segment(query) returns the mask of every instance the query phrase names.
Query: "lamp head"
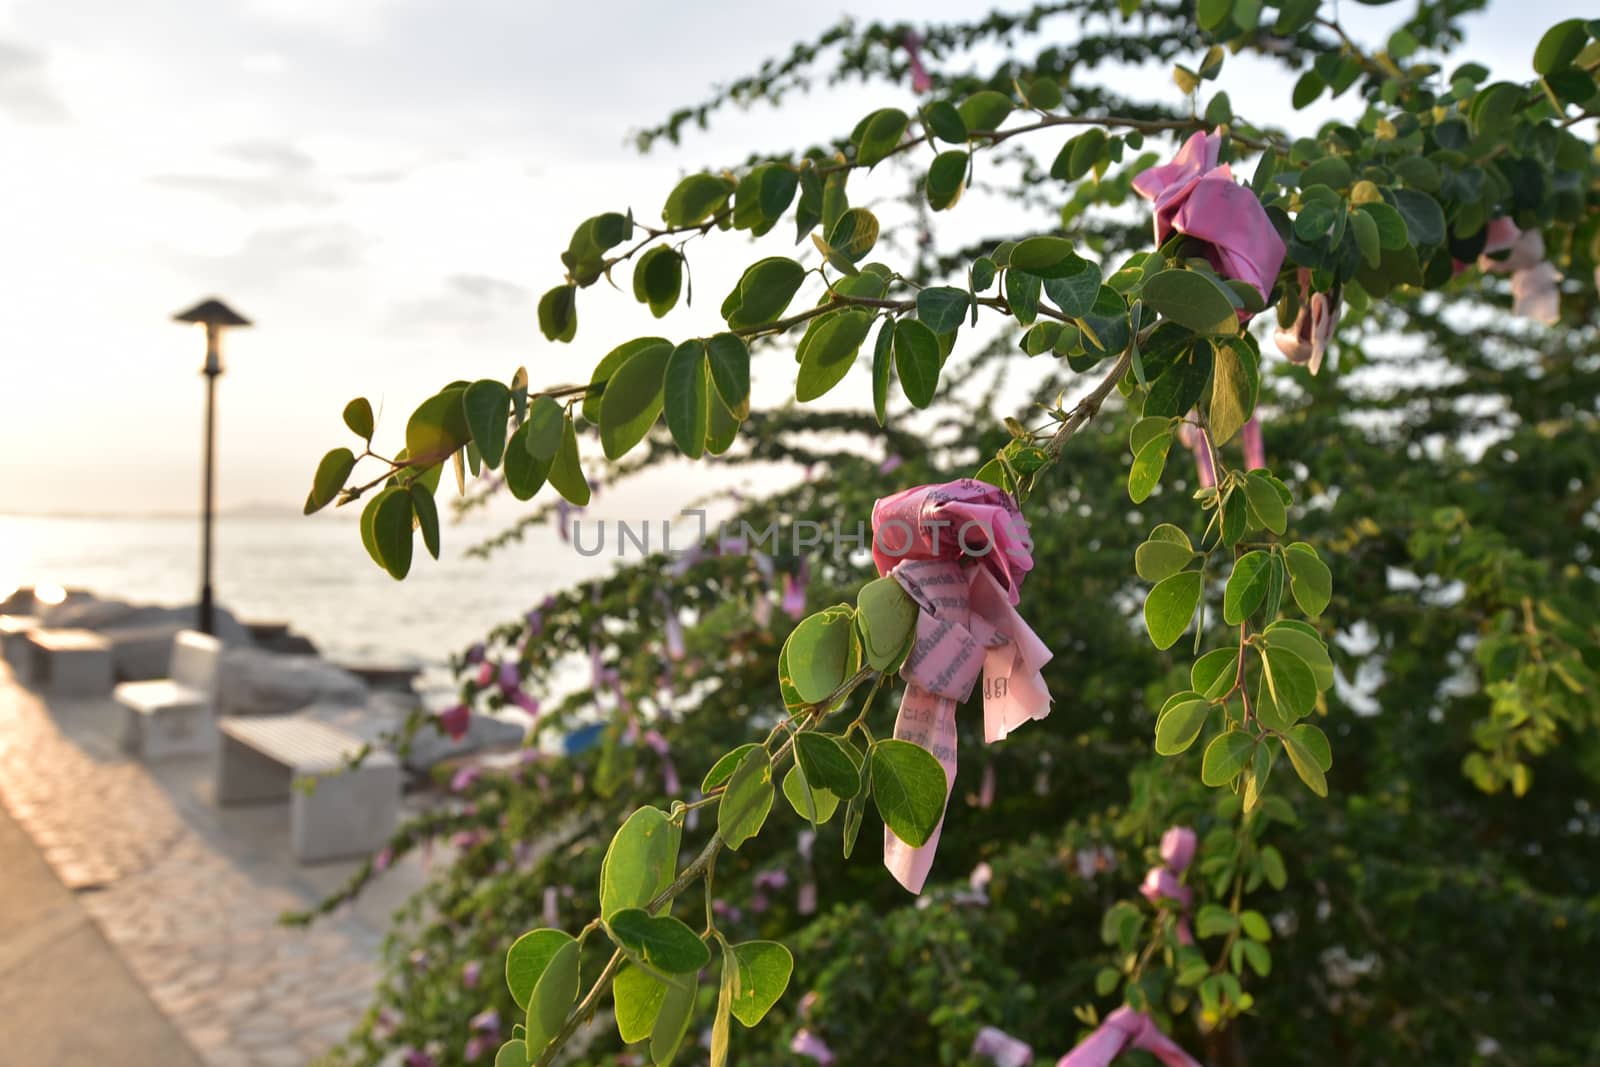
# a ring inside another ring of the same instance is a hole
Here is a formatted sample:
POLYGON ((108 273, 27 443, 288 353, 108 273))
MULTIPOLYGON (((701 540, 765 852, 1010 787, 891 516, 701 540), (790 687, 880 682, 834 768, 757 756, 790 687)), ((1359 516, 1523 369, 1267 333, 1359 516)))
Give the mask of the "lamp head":
POLYGON ((203 372, 213 376, 221 373, 222 369, 220 346, 221 333, 224 329, 251 326, 251 321, 233 310, 219 299, 211 298, 173 316, 174 321, 196 324, 203 327, 206 339, 206 356, 203 372))

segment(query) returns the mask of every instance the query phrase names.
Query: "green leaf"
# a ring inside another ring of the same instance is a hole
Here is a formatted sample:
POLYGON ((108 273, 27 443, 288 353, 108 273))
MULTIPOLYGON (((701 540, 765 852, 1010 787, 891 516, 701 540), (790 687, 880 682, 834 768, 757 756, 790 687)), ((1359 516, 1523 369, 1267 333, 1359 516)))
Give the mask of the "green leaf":
POLYGON ((1443 244, 1446 236, 1446 226, 1444 214, 1437 201, 1426 193, 1411 189, 1395 189, 1389 191, 1394 206, 1405 223, 1412 244, 1422 246, 1443 244))
POLYGON ((503 457, 507 438, 511 404, 510 389, 501 382, 485 379, 473 383, 465 389, 462 395, 463 412, 472 440, 477 446, 484 463, 491 469, 498 468, 503 457))
POLYGON ((568 416, 564 421, 561 447, 550 467, 548 478, 551 485, 569 502, 578 506, 586 506, 590 500, 591 490, 582 472, 573 420, 568 416))
POLYGON ((1031 324, 1037 318, 1042 281, 1038 276, 1013 267, 1006 270, 1004 276, 1005 295, 1012 314, 1020 324, 1025 326, 1031 324))
POLYGON ((1318 98, 1326 87, 1326 81, 1314 70, 1306 70, 1294 85, 1291 96, 1291 102, 1294 110, 1301 110, 1308 106, 1318 98))
POLYGON ((930 206, 936 211, 948 210, 958 202, 965 188, 965 184, 970 165, 970 155, 963 150, 949 150, 939 154, 930 165, 925 182, 925 191, 930 206))
MULTIPOLYGON (((1073 269, 1057 276, 1046 276, 1043 283, 1044 292, 1060 311, 1069 318, 1079 318, 1089 315, 1094 308, 1099 297, 1102 285, 1102 274, 1097 264, 1074 255, 1069 262, 1073 269)), ((1056 270, 1062 269, 1059 263, 1056 270)))
POLYGON ((520 936, 506 953, 506 978, 508 987, 518 1008, 524 1010, 528 1008, 536 986, 557 951, 566 945, 575 943, 573 938, 561 931, 553 929, 536 929, 520 936))
POLYGON ((416 524, 422 535, 426 549, 435 560, 439 559, 440 549, 440 528, 437 507, 432 490, 422 484, 414 482, 409 487, 416 524))
POLYGON ((1210 699, 1218 699, 1231 690, 1237 680, 1238 648, 1220 648, 1202 655, 1192 666, 1190 678, 1192 689, 1210 699))
POLYGON ((670 885, 675 874, 679 844, 680 830, 660 809, 646 806, 634 811, 612 839, 603 860, 600 879, 601 918, 609 919, 615 912, 625 909, 646 907, 653 898, 670 885))
POLYGON ((1535 50, 1532 63, 1535 72, 1543 76, 1548 76, 1572 64, 1584 47, 1587 34, 1583 20, 1575 18, 1562 21, 1549 28, 1541 38, 1535 50))
POLYGON ((755 743, 748 743, 737 747, 721 756, 707 773, 701 785, 701 793, 707 794, 728 781, 739 763, 748 752, 761 746, 755 743))
POLYGON ((637 965, 625 962, 616 975, 612 987, 615 1017, 621 1039, 629 1044, 644 1040, 650 1036, 667 996, 668 986, 637 965))
POLYGON ((1214 445, 1221 446, 1230 441, 1254 413, 1259 385, 1259 372, 1256 354, 1246 339, 1231 339, 1214 343, 1213 379, 1208 410, 1208 421, 1214 445))
POLYGON ((886 424, 888 394, 891 379, 894 373, 893 354, 892 355, 895 320, 886 317, 881 324, 875 343, 872 371, 874 414, 880 427, 886 424))
POLYGON ((1230 625, 1238 625, 1259 607, 1270 586, 1271 556, 1267 551, 1255 550, 1245 554, 1236 561, 1225 588, 1223 613, 1224 621, 1230 625))
POLYGON ((1195 554, 1187 535, 1181 530, 1169 524, 1161 524, 1152 533, 1149 539, 1135 551, 1135 566, 1137 575, 1145 581, 1157 583, 1180 571, 1191 562, 1195 554))
POLYGON ((840 802, 840 797, 831 791, 812 784, 804 769, 797 764, 792 766, 782 782, 782 792, 795 812, 810 823, 814 828, 829 821, 836 811, 840 802))
POLYGON ((575 301, 576 286, 568 284, 555 287, 545 293, 538 303, 538 319, 541 331, 549 341, 570 342, 575 336, 577 325, 575 301))
POLYGON ((377 510, 383 499, 384 494, 391 490, 385 490, 370 499, 363 509, 360 519, 360 532, 363 545, 370 557, 380 568, 385 566, 376 541, 374 527, 377 510))
POLYGON ((1184 752, 1194 743, 1208 716, 1210 709, 1210 702, 1198 692, 1179 693, 1168 700, 1159 715, 1155 735, 1155 749, 1158 754, 1170 756, 1184 752))
POLYGON ((1196 11, 1197 22, 1201 28, 1209 31, 1217 28, 1227 21, 1233 6, 1233 0, 1198 0, 1196 11))
POLYGON ((705 345, 711 380, 724 405, 732 413, 742 415, 748 411, 750 387, 750 355, 746 343, 735 334, 719 333, 710 338, 705 345))
POLYGON ((1184 416, 1199 402, 1211 377, 1214 355, 1213 344, 1203 339, 1198 339, 1183 348, 1170 365, 1152 381, 1143 410, 1145 417, 1158 416, 1176 418, 1184 416))
POLYGON ((1202 335, 1236 335, 1239 331, 1239 320, 1233 303, 1222 285, 1206 273, 1180 269, 1169 269, 1158 272, 1146 279, 1140 293, 1145 303, 1165 317, 1202 335))
POLYGON ((1128 481, 1129 496, 1134 503, 1141 503, 1147 499, 1159 482, 1173 439, 1172 434, 1152 438, 1142 447, 1131 466, 1128 481))
POLYGON ((607 381, 599 412, 599 424, 602 447, 607 458, 616 459, 625 454, 641 441, 658 419, 663 407, 663 389, 667 365, 675 353, 671 345, 646 345, 635 352, 617 368, 607 381))
POLYGON ((1270 477, 1262 471, 1257 470, 1247 473, 1244 489, 1252 513, 1266 529, 1280 535, 1286 531, 1287 515, 1283 499, 1270 477))
POLYGON ((916 297, 917 317, 936 334, 951 333, 961 326, 970 307, 970 296, 965 290, 947 286, 925 288, 916 297))
POLYGON ((306 500, 303 514, 309 515, 325 507, 335 499, 344 486, 357 461, 353 452, 347 448, 337 448, 328 452, 320 461, 314 476, 313 486, 306 500))
POLYGON ((758 834, 772 806, 774 791, 770 758, 764 748, 755 746, 744 753, 731 775, 718 808, 718 828, 728 848, 735 851, 748 839, 758 834))
POLYGON ((726 1067, 730 1043, 731 1017, 731 1003, 734 988, 738 981, 737 962, 732 956, 731 950, 724 940, 722 944, 723 965, 717 1000, 710 1037, 709 1054, 709 1067, 726 1067))
POLYGON ((1188 627, 1199 604, 1202 588, 1202 577, 1199 571, 1186 571, 1171 576, 1156 584, 1147 596, 1144 607, 1144 617, 1147 629, 1156 648, 1163 650, 1171 647, 1188 627))
POLYGON ((831 313, 812 321, 797 350, 800 366, 796 386, 796 398, 803 403, 820 398, 841 381, 853 365, 870 330, 874 312, 858 307, 831 313))
POLYGON ((1325 772, 1332 769, 1332 753, 1326 736, 1320 728, 1311 724, 1299 724, 1289 731, 1299 747, 1312 758, 1316 765, 1325 772))
POLYGON ((806 269, 795 260, 782 257, 769 257, 754 264, 745 271, 739 284, 724 302, 720 312, 731 328, 743 329, 764 325, 775 320, 784 312, 804 281, 806 269))
POLYGON ((901 319, 895 323, 892 343, 895 369, 905 395, 915 408, 929 407, 936 392, 941 364, 941 355, 937 338, 927 325, 915 319, 901 319))
MULTIPOLYGON (((1308 724, 1300 724, 1282 735, 1284 747, 1298 776, 1318 797, 1326 797, 1328 792, 1324 768, 1319 758, 1320 753, 1307 744, 1309 736, 1300 731, 1314 731, 1316 737, 1321 739, 1322 746, 1326 751, 1326 739, 1317 728, 1308 724)), ((1328 762, 1331 767, 1331 755, 1328 762)))
MULTIPOLYGON (((507 487, 516 500, 525 501, 532 498, 543 485, 548 475, 551 464, 549 460, 540 460, 533 456, 530 441, 534 431, 534 424, 531 420, 518 427, 509 440, 505 458, 504 475, 507 487)), ((560 442, 561 421, 555 423, 557 446, 560 442)), ((556 416, 559 421, 563 416, 557 404, 556 416)), ((536 403, 534 410, 539 410, 536 403)))
POLYGON ((833 608, 808 616, 791 632, 784 646, 787 651, 792 683, 801 700, 808 704, 821 702, 834 693, 856 667, 853 661, 853 613, 847 608, 833 608))
MULTIPOLYGON (((1138 419, 1130 430, 1130 450, 1135 457, 1148 442, 1162 435, 1170 436, 1174 429, 1174 421, 1168 417, 1157 416, 1138 419)), ((1182 543, 1188 543, 1188 538, 1184 534, 1182 543)))
POLYGON ((650 1039, 651 1060, 655 1067, 668 1067, 681 1045, 693 1014, 697 988, 697 977, 692 976, 683 982, 669 984, 650 1039))
POLYGON ((1406 247, 1409 242, 1409 233, 1405 222, 1398 211, 1386 203, 1374 201, 1358 205, 1355 213, 1369 217, 1376 226, 1382 250, 1395 251, 1406 247))
POLYGON ((683 179, 670 193, 662 212, 663 219, 669 226, 678 227, 696 225, 709 219, 724 207, 735 188, 734 183, 720 176, 708 174, 694 174, 683 179))
POLYGON ((709 417, 709 405, 706 343, 700 340, 691 340, 679 345, 667 360, 662 394, 663 408, 669 430, 680 451, 690 459, 698 458, 704 453, 709 417))
POLYGON ((606 924, 618 943, 643 959, 645 963, 666 974, 687 974, 697 972, 710 962, 710 952, 704 941, 680 920, 668 915, 653 916, 639 908, 625 908, 613 914, 606 924))
POLYGON ((1201 778, 1204 784, 1213 788, 1225 785, 1242 772, 1249 761, 1256 743, 1255 737, 1247 732, 1234 730, 1220 734, 1208 744, 1203 757, 1201 778))
POLYGON ((1279 711, 1286 714, 1291 720, 1300 718, 1309 713, 1315 706, 1318 689, 1314 675, 1309 665, 1295 653, 1284 648, 1269 645, 1264 652, 1264 680, 1279 711))
POLYGON ((1371 214, 1357 210, 1349 213, 1350 228, 1362 257, 1369 267, 1378 268, 1382 260, 1382 242, 1377 223, 1371 214))
POLYGON ((909 124, 909 117, 898 108, 884 108, 869 115, 858 128, 854 140, 858 165, 871 167, 893 153, 898 146, 909 124))
POLYGON ((1318 617, 1326 608, 1331 598, 1332 584, 1331 571, 1310 545, 1303 542, 1297 542, 1287 547, 1284 558, 1289 572, 1291 593, 1297 605, 1309 616, 1318 617))
POLYGON ((676 305, 682 289, 684 258, 677 250, 665 245, 659 245, 645 252, 635 268, 633 276, 633 291, 636 299, 649 307, 655 318, 663 317, 676 305))
POLYGON ((471 437, 463 409, 461 386, 446 388, 420 404, 408 420, 406 431, 406 449, 408 457, 420 468, 441 462, 468 443, 471 437))
POLYGON ((581 406, 582 417, 589 423, 598 424, 600 420, 600 410, 605 388, 617 369, 639 352, 655 346, 665 346, 670 350, 673 346, 667 339, 658 337, 644 337, 633 339, 618 346, 603 357, 592 373, 589 385, 581 406))
POLYGON ((404 578, 409 571, 413 548, 413 504, 410 492, 397 486, 386 490, 376 498, 377 504, 373 519, 372 534, 380 563, 391 576, 397 580, 404 578))
POLYGON ((1014 108, 1012 98, 995 90, 983 90, 969 96, 958 106, 958 113, 968 131, 992 131, 997 129, 1014 108))
POLYGON ((843 213, 828 231, 827 244, 837 253, 853 264, 863 259, 876 244, 879 234, 879 223, 873 213, 863 208, 851 208, 843 213))
POLYGON ((855 763, 846 753, 839 740, 831 736, 811 731, 803 731, 794 736, 798 763, 805 771, 808 781, 843 798, 855 796, 860 788, 860 776, 855 763))
POLYGON ((987 256, 982 256, 974 261, 969 271, 969 281, 974 292, 985 292, 993 282, 997 269, 994 259, 987 256))
POLYGON ((893 577, 883 577, 867 583, 858 595, 857 621, 862 634, 866 663, 875 670, 888 671, 895 669, 906 654, 915 632, 918 613, 917 606, 893 577))
POLYGON ((1282 890, 1287 884, 1287 872, 1281 855, 1275 847, 1269 845, 1262 847, 1260 855, 1264 875, 1269 885, 1278 890, 1282 890))
POLYGON ((532 1062, 528 1057, 526 1042, 524 1038, 518 1037, 504 1043, 497 1052, 492 1067, 532 1067, 532 1062))
POLYGON ((942 141, 952 144, 964 144, 968 138, 968 131, 959 111, 951 104, 945 101, 935 101, 925 106, 921 113, 924 124, 933 136, 942 141))
POLYGON ((731 1004, 732 1015, 745 1027, 754 1028, 782 996, 788 985, 793 969, 793 956, 784 945, 770 941, 752 941, 731 946, 737 965, 737 982, 731 1004))
POLYGON ((374 414, 370 403, 365 397, 358 397, 347 403, 342 414, 345 425, 355 434, 370 443, 375 427, 374 414))
POLYGON ((1267 627, 1263 634, 1269 645, 1290 651, 1303 660, 1312 671, 1318 690, 1325 691, 1333 686, 1335 678, 1334 668, 1327 647, 1313 628, 1304 623, 1288 620, 1281 620, 1267 627))
POLYGON ((930 752, 909 741, 890 739, 876 742, 872 747, 870 756, 874 803, 886 826, 902 841, 914 847, 925 845, 944 814, 948 784, 944 769, 930 752))
POLYGON ((526 451, 533 459, 549 464, 560 450, 565 414, 561 404, 550 396, 540 396, 533 401, 529 408, 527 424, 529 428, 524 442, 526 451))

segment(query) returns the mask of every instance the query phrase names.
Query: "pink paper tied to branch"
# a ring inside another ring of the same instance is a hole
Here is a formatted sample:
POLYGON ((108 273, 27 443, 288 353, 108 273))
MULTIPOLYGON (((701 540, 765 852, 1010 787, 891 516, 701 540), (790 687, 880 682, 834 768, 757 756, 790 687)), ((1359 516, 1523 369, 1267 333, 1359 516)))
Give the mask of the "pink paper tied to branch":
POLYGON ((985 1058, 998 1067, 1030 1067, 1035 1057, 1031 1046, 995 1027, 985 1026, 978 1033, 971 1049, 973 1056, 985 1058))
MULTIPOLYGON (((1033 564, 1028 529, 1011 495, 996 487, 967 478, 954 482, 916 487, 877 501, 873 510, 873 559, 880 574, 894 577, 919 608, 915 643, 900 672, 907 684, 893 736, 929 750, 942 765, 947 777, 947 800, 956 775, 956 710, 982 673, 986 742, 1000 741, 1021 724, 1048 715, 1051 699, 1040 672, 1052 654, 1016 611, 1022 580, 1033 564)), ((943 819, 923 847, 911 847, 885 828, 885 866, 906 889, 919 894, 932 867, 943 819)))
POLYGON ((1290 362, 1305 365, 1313 376, 1317 375, 1342 313, 1342 301, 1337 288, 1328 293, 1310 291, 1311 279, 1310 270, 1302 268, 1298 272, 1301 302, 1296 318, 1289 330, 1280 329, 1275 332, 1274 339, 1279 350, 1290 362))
POLYGON ((920 94, 932 89, 932 79, 921 60, 920 49, 922 38, 914 31, 908 31, 902 39, 902 43, 908 55, 908 66, 911 76, 913 91, 920 94))
POLYGON ((1191 828, 1175 826, 1168 829, 1161 838, 1160 851, 1163 863, 1150 869, 1140 889, 1141 894, 1153 904, 1159 906, 1163 900, 1177 904, 1180 913, 1177 928, 1178 941, 1186 946, 1194 943, 1187 919, 1187 914, 1193 904, 1193 891, 1181 881, 1180 876, 1192 861, 1198 844, 1195 832, 1191 828))
MULTIPOLYGON (((1197 131, 1188 139, 1173 161, 1143 171, 1133 180, 1133 190, 1153 203, 1156 244, 1163 245, 1174 230, 1207 244, 1205 256, 1220 276, 1251 283, 1267 301, 1287 250, 1253 190, 1234 182, 1229 165, 1219 163, 1222 135, 1197 131)), ((1240 319, 1249 319, 1249 313, 1240 309, 1240 319)))
POLYGON ((1056 1067, 1106 1067, 1129 1048, 1149 1053, 1167 1067, 1202 1067, 1199 1063, 1162 1032, 1148 1015, 1124 1006, 1112 1012, 1094 1032, 1058 1062, 1056 1067))
POLYGON ((1522 231, 1510 218, 1501 217, 1489 221, 1487 243, 1477 262, 1484 272, 1510 273, 1512 278, 1513 313, 1550 326, 1559 321, 1559 283, 1562 275, 1548 262, 1542 234, 1537 230, 1522 231))

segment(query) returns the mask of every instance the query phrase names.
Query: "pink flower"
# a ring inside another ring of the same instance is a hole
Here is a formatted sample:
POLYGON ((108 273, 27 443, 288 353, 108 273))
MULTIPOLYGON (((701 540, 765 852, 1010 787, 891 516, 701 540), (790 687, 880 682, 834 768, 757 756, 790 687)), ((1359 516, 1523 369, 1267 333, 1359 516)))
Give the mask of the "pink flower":
POLYGON ((1287 251, 1256 195, 1250 189, 1235 182, 1227 165, 1220 165, 1221 135, 1198 131, 1189 138, 1172 162, 1148 169, 1135 178, 1132 186, 1141 196, 1153 201, 1156 244, 1164 244, 1174 230, 1206 243, 1206 257, 1221 277, 1244 281, 1254 286, 1266 301, 1287 251))
POLYGON ((480 664, 476 679, 477 685, 481 688, 486 688, 494 683, 497 677, 497 667, 491 662, 485 661, 480 664))
POLYGON ((467 735, 470 718, 470 709, 464 704, 457 704, 436 714, 439 727, 445 731, 452 740, 459 741, 467 735))
POLYGON ((1160 843, 1160 854, 1167 868, 1175 873, 1184 871, 1193 860, 1197 847, 1197 834, 1189 827, 1174 826, 1165 832, 1160 843))
POLYGON ((836 1061, 832 1051, 822 1039, 807 1028, 800 1028, 795 1034, 790 1045, 791 1051, 814 1060, 825 1067, 830 1067, 836 1061))
POLYGON ((931 77, 925 68, 920 57, 920 46, 922 42, 920 36, 913 31, 906 34, 902 43, 908 54, 908 67, 911 74, 913 91, 920 94, 929 91, 933 85, 931 77))
POLYGON ((1182 910, 1187 910, 1192 902, 1192 890, 1182 884, 1174 872, 1165 867, 1152 867, 1140 888, 1140 893, 1154 905, 1165 899, 1176 903, 1182 910))
POLYGON ((1338 293, 1309 293, 1310 272, 1303 268, 1298 271, 1301 296, 1301 304, 1291 330, 1278 329, 1274 336, 1279 351, 1293 363, 1307 365, 1311 375, 1317 375, 1342 313, 1342 302, 1338 293))
POLYGON ((1261 425, 1257 417, 1253 416, 1241 428, 1240 435, 1246 469, 1251 470, 1260 469, 1266 466, 1264 450, 1264 443, 1261 425))
POLYGON ((897 454, 891 454, 880 463, 878 470, 879 475, 886 475, 891 473, 900 468, 904 462, 903 458, 897 454))
POLYGON ((468 1062, 473 1062, 481 1058, 492 1047, 493 1042, 481 1035, 475 1035, 466 1042, 463 1051, 463 1058, 468 1062))
POLYGON ((474 765, 467 765, 459 769, 452 778, 450 785, 451 790, 458 793, 463 792, 481 777, 481 768, 474 765))
POLYGON ((784 888, 788 885, 789 877, 786 871, 778 868, 757 873, 752 880, 752 885, 758 889, 766 889, 779 890, 784 888))
POLYGON ((979 1031, 972 1046, 972 1055, 986 1058, 999 1067, 1029 1067, 1035 1055, 1029 1045, 997 1028, 986 1026, 979 1031))
POLYGON ((488 1033, 498 1033, 500 1026, 500 1019, 496 1010, 491 1008, 479 1013, 469 1020, 469 1028, 478 1031, 488 1033))

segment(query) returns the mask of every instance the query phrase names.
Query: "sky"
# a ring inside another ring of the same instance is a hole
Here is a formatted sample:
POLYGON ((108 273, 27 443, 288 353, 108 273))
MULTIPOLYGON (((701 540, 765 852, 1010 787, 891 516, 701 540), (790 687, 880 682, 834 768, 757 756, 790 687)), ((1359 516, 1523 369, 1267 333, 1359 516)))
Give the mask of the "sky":
MULTIPOLYGON (((713 295, 659 325, 625 292, 584 291, 578 344, 546 343, 536 328, 537 295, 561 280, 558 255, 581 218, 628 207, 650 221, 681 174, 844 132, 874 106, 915 106, 909 88, 848 87, 727 116, 680 147, 638 155, 627 135, 835 22, 845 11, 825 4, 769 6, 731 0, 557 4, 533 0, 0 0, 0 460, 0 512, 186 512, 197 508, 203 401, 201 337, 170 317, 209 294, 222 297, 257 324, 228 334, 218 404, 220 506, 299 508, 320 454, 351 439, 338 419, 345 400, 366 394, 380 410, 378 447, 397 447, 408 411, 450 379, 508 376, 524 363, 535 385, 580 381, 616 342, 650 332, 689 337, 717 329, 716 306, 744 263, 792 247, 778 231, 754 248, 739 234, 708 242, 692 261, 697 290, 713 295)), ((1474 19, 1461 55, 1522 79, 1540 31, 1586 6, 1565 0, 1504 4, 1474 19)), ((1288 109, 1289 79, 1243 59, 1229 61, 1220 84, 1251 120, 1300 126, 1343 109, 1327 104, 1297 117, 1288 109)), ((849 7, 854 18, 942 20, 977 10, 961 0, 864 0, 849 7)), ((757 404, 781 402, 793 379, 780 358, 757 364, 757 404)), ((1379 42, 1390 11, 1348 4, 1343 14, 1358 36, 1379 42)), ((1179 100, 1164 68, 1124 72, 1128 87, 1179 100)), ((995 223, 981 204, 961 225, 995 223)), ((900 178, 880 178, 879 196, 898 192, 900 178)))

